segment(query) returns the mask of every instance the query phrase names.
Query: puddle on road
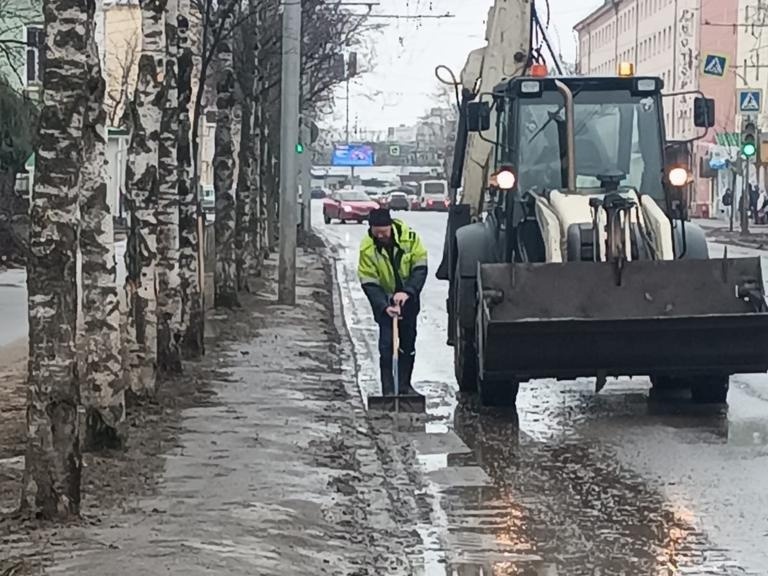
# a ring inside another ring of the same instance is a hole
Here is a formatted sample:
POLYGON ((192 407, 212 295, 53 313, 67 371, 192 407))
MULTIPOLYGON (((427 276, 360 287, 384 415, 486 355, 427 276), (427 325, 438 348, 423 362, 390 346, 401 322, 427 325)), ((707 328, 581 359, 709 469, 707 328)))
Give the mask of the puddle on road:
MULTIPOLYGON (((417 456, 433 506, 431 523, 416 527, 425 546, 421 576, 495 575, 581 575, 626 573, 740 575, 749 574, 695 528, 696 514, 667 500, 636 475, 622 468, 602 440, 576 434, 581 427, 598 423, 600 431, 622 426, 662 427, 683 435, 690 432, 692 442, 700 443, 707 435, 713 443, 766 440, 766 429, 763 421, 739 421, 739 441, 728 428, 728 411, 691 406, 689 401, 651 402, 637 380, 616 381, 608 392, 595 397, 590 380, 561 384, 538 382, 521 389, 520 410, 490 410, 479 407, 474 399, 449 402, 432 398, 428 403, 433 421, 426 424, 422 434, 406 436, 417 456)), ((425 393, 446 388, 429 384, 419 389, 425 393)))
MULTIPOLYGON (((604 392, 595 396, 593 379, 566 382, 538 381, 521 386, 519 411, 492 411, 479 408, 474 399, 457 401, 450 348, 444 347, 444 285, 430 282, 422 311, 414 386, 427 397, 428 420, 420 433, 398 432, 398 441, 410 444, 421 469, 423 482, 432 506, 430 522, 416 526, 425 550, 417 575, 426 576, 544 575, 593 576, 597 574, 685 574, 738 575, 748 574, 695 528, 697 516, 669 499, 655 485, 624 466, 613 450, 626 434, 634 434, 636 445, 647 445, 664 454, 667 441, 679 447, 728 446, 765 445, 768 438, 768 417, 741 413, 719 413, 690 407, 690 401, 649 403, 647 378, 611 380, 604 392)), ((364 357, 376 358, 367 302, 356 284, 352 251, 344 250, 337 267, 345 296, 345 317, 352 330, 365 387, 378 388, 378 365, 364 357)))

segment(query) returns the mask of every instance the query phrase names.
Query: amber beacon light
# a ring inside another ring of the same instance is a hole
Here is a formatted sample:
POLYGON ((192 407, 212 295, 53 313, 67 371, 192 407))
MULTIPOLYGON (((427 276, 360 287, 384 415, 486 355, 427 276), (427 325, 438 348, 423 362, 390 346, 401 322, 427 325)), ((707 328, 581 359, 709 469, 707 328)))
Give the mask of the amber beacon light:
POLYGON ((634 76, 634 64, 630 62, 620 62, 618 69, 618 75, 621 77, 630 77, 634 76))

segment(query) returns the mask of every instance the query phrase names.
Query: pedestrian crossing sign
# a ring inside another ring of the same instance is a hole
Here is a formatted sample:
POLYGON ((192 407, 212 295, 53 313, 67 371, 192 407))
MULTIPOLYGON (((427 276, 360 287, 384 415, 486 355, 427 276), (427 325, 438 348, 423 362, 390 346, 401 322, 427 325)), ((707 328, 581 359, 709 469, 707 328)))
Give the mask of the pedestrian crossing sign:
POLYGON ((728 60, 726 56, 711 54, 706 54, 704 59, 703 72, 704 75, 722 78, 726 74, 728 60))
POLYGON ((743 113, 759 113, 761 110, 762 91, 759 89, 743 89, 738 91, 739 110, 743 113))

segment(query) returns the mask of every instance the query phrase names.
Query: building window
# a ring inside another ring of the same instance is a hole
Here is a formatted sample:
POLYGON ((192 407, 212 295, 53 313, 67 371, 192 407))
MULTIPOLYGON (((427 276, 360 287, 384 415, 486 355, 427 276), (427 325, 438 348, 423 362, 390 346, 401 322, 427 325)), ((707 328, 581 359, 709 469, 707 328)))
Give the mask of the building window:
POLYGON ((44 43, 44 36, 43 27, 36 25, 28 25, 25 32, 26 36, 26 81, 27 85, 32 85, 42 83, 42 63, 44 43))

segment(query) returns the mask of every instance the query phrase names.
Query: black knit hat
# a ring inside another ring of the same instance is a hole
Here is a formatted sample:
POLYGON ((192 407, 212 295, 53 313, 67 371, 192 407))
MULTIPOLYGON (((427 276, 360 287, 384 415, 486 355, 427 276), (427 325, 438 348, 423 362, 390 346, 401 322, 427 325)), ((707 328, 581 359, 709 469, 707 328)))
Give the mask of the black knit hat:
POLYGON ((379 208, 371 211, 369 215, 369 222, 370 226, 374 226, 379 227, 388 226, 392 225, 392 220, 391 215, 389 209, 383 208, 379 208))

